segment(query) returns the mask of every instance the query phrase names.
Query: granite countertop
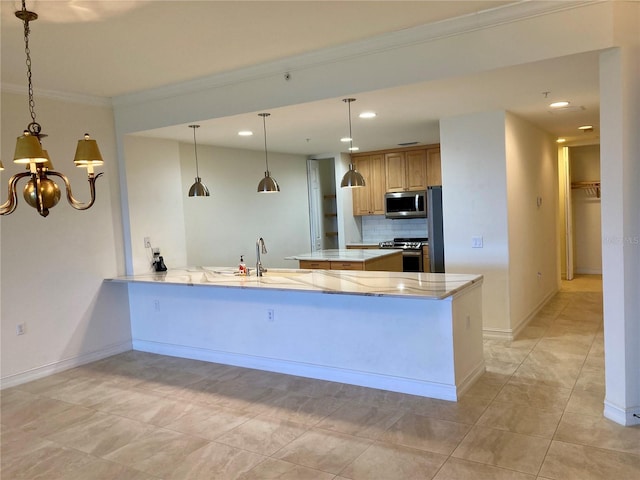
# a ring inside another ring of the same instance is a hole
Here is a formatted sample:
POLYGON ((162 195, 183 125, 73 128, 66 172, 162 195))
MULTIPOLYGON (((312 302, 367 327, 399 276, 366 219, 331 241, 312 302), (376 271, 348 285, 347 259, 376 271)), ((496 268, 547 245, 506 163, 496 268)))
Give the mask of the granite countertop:
POLYGON ((471 274, 454 274, 360 271, 281 269, 270 269, 261 277, 257 277, 253 271, 251 276, 239 276, 234 268, 220 267, 190 267, 182 269, 171 269, 166 272, 117 277, 106 281, 213 287, 297 291, 321 293, 374 296, 387 296, 420 299, 435 300, 447 298, 465 289, 482 283, 483 275, 471 274))
POLYGON ((339 261, 362 262, 398 253, 400 249, 328 249, 318 251, 290 256, 286 257, 287 260, 326 261, 339 261))

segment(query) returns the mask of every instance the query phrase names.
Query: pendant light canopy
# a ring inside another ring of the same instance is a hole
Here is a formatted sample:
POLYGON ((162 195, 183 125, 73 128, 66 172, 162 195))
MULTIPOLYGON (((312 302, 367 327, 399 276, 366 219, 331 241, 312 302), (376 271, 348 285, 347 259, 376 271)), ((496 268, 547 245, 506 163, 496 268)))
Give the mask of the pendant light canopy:
POLYGON ((190 187, 188 195, 189 197, 200 196, 210 196, 208 188, 203 184, 199 175, 198 165, 197 150, 196 137, 195 133, 196 129, 200 127, 200 125, 189 125, 189 128, 193 129, 194 144, 194 148, 196 165, 196 172, 195 183, 190 187))
MULTIPOLYGON (((4 204, 0 205, 0 215, 8 215, 14 212, 17 207, 17 184, 20 179, 30 177, 23 190, 23 195, 26 202, 37 210, 41 216, 46 217, 49 213, 49 209, 57 204, 61 196, 61 191, 57 184, 48 177, 59 177, 65 185, 67 202, 76 210, 88 210, 95 203, 95 182, 103 173, 95 174, 93 168, 104 163, 96 142, 86 134, 78 143, 74 160, 75 166, 87 169, 87 173, 91 197, 88 203, 80 202, 73 197, 69 180, 64 174, 54 171, 47 152, 42 147, 41 140, 47 136, 42 131, 41 125, 36 121, 35 104, 33 92, 30 49, 29 45, 30 23, 38 19, 38 15, 26 9, 25 0, 22 0, 22 9, 15 12, 15 16, 22 21, 24 36, 27 71, 29 107, 31 121, 21 136, 17 138, 14 156, 14 163, 25 165, 28 171, 19 173, 12 176, 9 181, 9 198, 4 204)), ((0 171, 5 169, 0 161, 0 171)))
POLYGON ((266 117, 270 116, 270 113, 259 113, 258 115, 263 118, 264 142, 265 156, 265 163, 266 167, 265 176, 259 183, 257 190, 260 193, 273 193, 280 192, 280 188, 276 180, 272 177, 271 177, 268 165, 267 143, 266 126, 266 117))
MULTIPOLYGON (((365 179, 360 173, 356 171, 352 162, 350 162, 348 171, 344 175, 341 181, 341 188, 348 188, 365 187, 365 179)), ((355 98, 346 98, 341 101, 347 103, 348 107, 349 135, 349 141, 350 145, 349 149, 350 153, 359 149, 353 146, 353 141, 351 119, 351 111, 350 104, 356 100, 355 98)))

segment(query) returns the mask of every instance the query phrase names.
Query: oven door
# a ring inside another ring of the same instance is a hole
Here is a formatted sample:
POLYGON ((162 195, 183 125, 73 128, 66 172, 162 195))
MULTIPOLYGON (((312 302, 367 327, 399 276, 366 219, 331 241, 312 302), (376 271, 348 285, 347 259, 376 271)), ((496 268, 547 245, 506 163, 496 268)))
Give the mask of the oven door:
POLYGON ((417 250, 411 249, 403 249, 403 272, 424 272, 423 263, 423 258, 422 249, 417 250))

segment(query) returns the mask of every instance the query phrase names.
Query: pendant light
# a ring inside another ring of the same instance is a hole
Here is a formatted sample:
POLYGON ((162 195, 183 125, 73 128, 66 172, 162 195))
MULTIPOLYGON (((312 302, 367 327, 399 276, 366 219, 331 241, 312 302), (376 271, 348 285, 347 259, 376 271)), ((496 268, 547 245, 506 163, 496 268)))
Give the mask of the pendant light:
POLYGON ((196 172, 195 183, 190 187, 188 195, 189 197, 200 196, 210 196, 208 188, 201 182, 201 178, 199 176, 197 150, 196 137, 195 133, 196 129, 200 127, 200 125, 189 125, 189 128, 193 129, 194 144, 194 148, 196 165, 196 172))
POLYGON ((265 156, 265 163, 266 167, 265 176, 259 183, 257 190, 260 193, 273 193, 280 192, 280 188, 276 180, 272 177, 271 177, 268 165, 267 143, 266 126, 266 117, 270 116, 270 113, 259 113, 258 115, 263 118, 264 142, 265 156))
MULTIPOLYGON (((349 168, 342 178, 341 183, 341 188, 348 188, 365 187, 365 179, 360 173, 356 171, 352 162, 350 160, 349 168)), ((349 133, 349 140, 350 144, 349 151, 352 152, 358 150, 358 147, 353 147, 353 143, 351 119, 351 111, 350 104, 356 100, 355 98, 346 98, 341 101, 347 103, 348 107, 349 133)))
MULTIPOLYGON (((41 216, 46 217, 49 213, 49 209, 57 204, 61 196, 61 191, 57 184, 48 177, 52 176, 60 178, 65 185, 67 201, 75 210, 87 210, 95 203, 95 182, 103 173, 94 174, 93 167, 103 165, 103 160, 96 142, 85 133, 84 139, 78 141, 74 162, 77 167, 86 168, 91 196, 89 203, 80 202, 73 197, 69 180, 64 174, 53 170, 53 166, 46 151, 42 149, 41 141, 46 135, 42 131, 41 125, 36 121, 35 104, 33 92, 30 49, 29 45, 30 23, 38 18, 37 14, 26 9, 25 0, 22 0, 22 9, 15 12, 15 16, 23 22, 23 26, 27 71, 29 107, 31 122, 17 140, 14 156, 14 163, 26 165, 28 172, 23 172, 13 175, 9 181, 9 198, 4 204, 0 205, 0 215, 8 215, 14 212, 17 207, 17 184, 20 179, 30 177, 23 190, 23 195, 26 202, 37 210, 41 216)), ((0 161, 0 170, 5 169, 0 161)))

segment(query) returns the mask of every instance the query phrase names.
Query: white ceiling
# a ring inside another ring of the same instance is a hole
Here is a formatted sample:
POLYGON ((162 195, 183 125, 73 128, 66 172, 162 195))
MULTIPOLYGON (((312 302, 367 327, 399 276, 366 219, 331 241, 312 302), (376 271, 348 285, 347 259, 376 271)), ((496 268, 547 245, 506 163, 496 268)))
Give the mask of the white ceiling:
MULTIPOLYGON (((326 48, 416 26, 515 3, 507 1, 283 1, 105 1, 44 0, 27 2, 27 8, 38 13, 39 19, 31 24, 30 44, 33 63, 33 80, 37 106, 38 92, 52 91, 103 97, 113 97, 208 76, 326 48)), ((357 101, 352 104, 354 142, 363 150, 387 149, 403 142, 438 143, 438 119, 445 116, 495 109, 511 110, 557 136, 594 143, 598 133, 599 104, 597 52, 519 66, 466 77, 371 92, 353 92, 357 101), (577 108, 550 114, 550 99, 569 98, 577 108), (377 118, 367 121, 356 118, 360 110, 376 110, 377 118), (575 129, 584 123, 596 126, 594 133, 580 133, 575 129)), ((267 126, 269 150, 292 153, 314 154, 347 150, 338 140, 348 133, 347 108, 339 98, 270 110, 267 126)), ((198 143, 249 149, 263 149, 262 120, 255 111, 243 115, 199 122, 198 143), (238 137, 238 130, 254 130, 254 137, 238 137)), ((1 25, 2 85, 25 86, 26 76, 22 23, 13 15, 21 2, 1 0, 1 25)), ((185 124, 144 134, 192 142, 193 133, 185 124)))

